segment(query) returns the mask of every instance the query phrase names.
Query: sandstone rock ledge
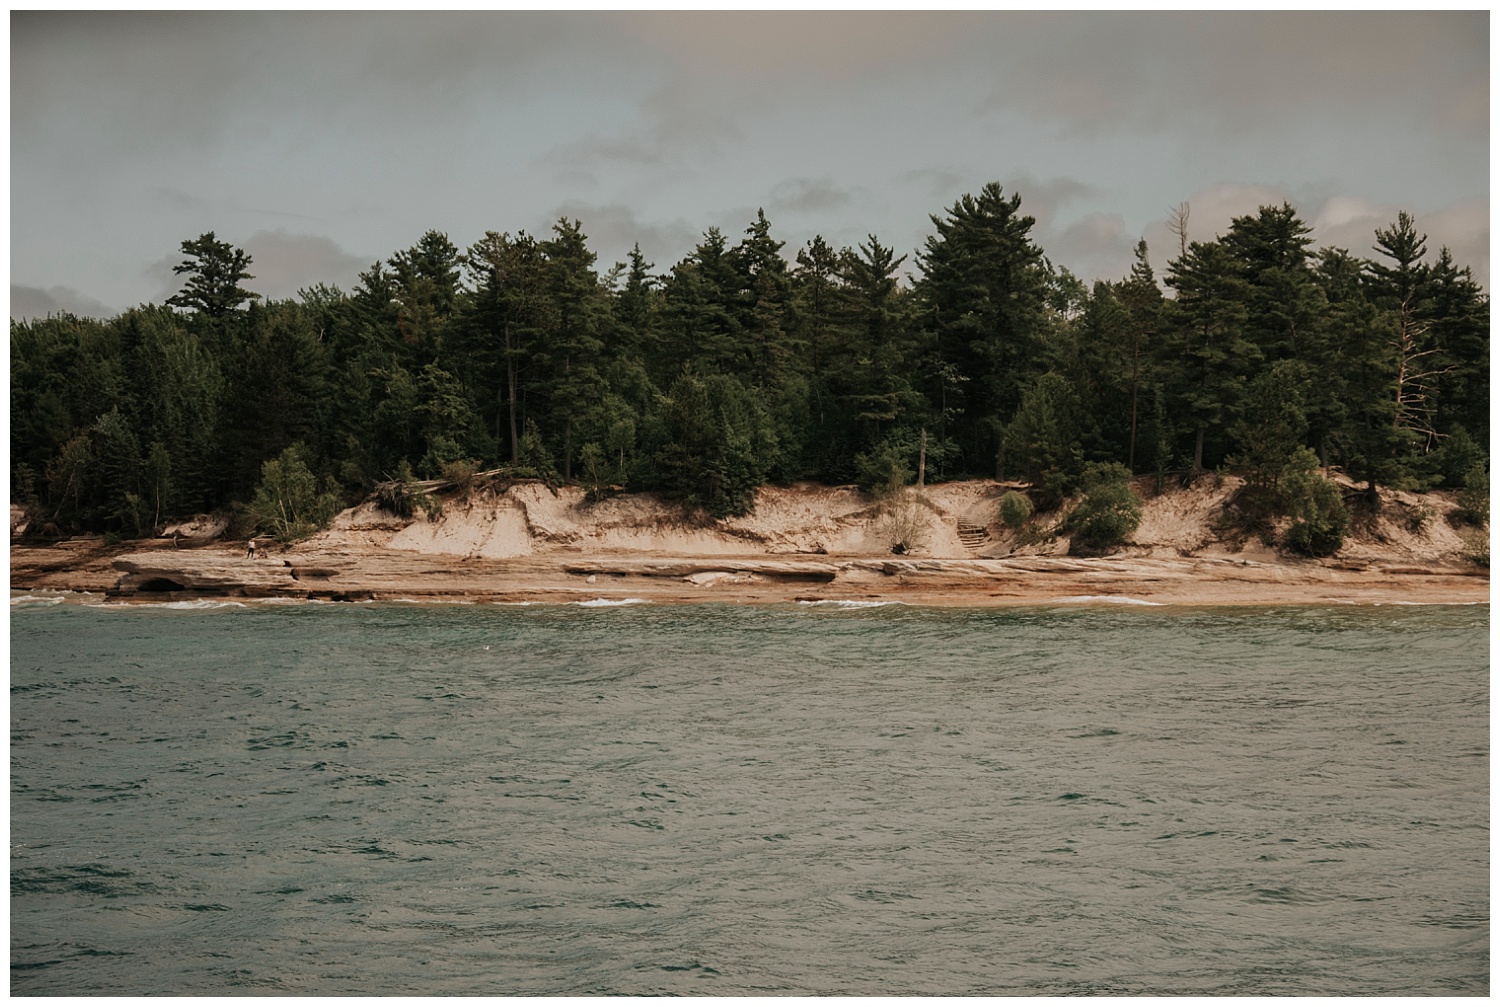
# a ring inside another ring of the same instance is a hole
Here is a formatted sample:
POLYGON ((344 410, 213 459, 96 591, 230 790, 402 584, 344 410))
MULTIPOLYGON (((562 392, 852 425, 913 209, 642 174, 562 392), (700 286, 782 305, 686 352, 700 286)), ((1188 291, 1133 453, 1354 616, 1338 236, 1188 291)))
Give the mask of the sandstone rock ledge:
POLYGON ((928 605, 987 606, 1073 601, 1125 601, 1185 605, 1238 605, 1395 602, 1482 603, 1488 600, 1487 573, 1455 564, 1370 564, 1356 570, 1339 562, 1263 563, 1220 558, 1121 558, 1027 557, 997 560, 856 558, 837 561, 718 557, 678 558, 611 557, 499 561, 394 551, 322 552, 255 560, 221 549, 188 551, 156 550, 119 555, 112 564, 122 574, 110 594, 139 600, 194 596, 368 600, 558 601, 629 598, 663 602, 710 601, 768 603, 797 601, 882 600, 928 605))

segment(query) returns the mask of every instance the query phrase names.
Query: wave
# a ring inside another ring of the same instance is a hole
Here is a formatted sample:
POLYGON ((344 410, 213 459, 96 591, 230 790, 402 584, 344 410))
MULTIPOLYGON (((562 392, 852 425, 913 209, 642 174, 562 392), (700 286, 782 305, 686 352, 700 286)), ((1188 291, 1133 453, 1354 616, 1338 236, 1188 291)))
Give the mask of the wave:
POLYGON ((63 596, 55 595, 43 595, 28 594, 17 596, 13 596, 10 600, 11 606, 49 606, 61 604, 65 600, 63 596))
POLYGON ((613 607, 642 604, 650 604, 649 600, 637 598, 613 599, 598 598, 588 601, 581 601, 572 603, 580 607, 613 607))
POLYGON ((904 602, 892 600, 881 600, 877 601, 845 599, 824 599, 822 600, 801 600, 796 603, 805 606, 826 606, 844 609, 859 609, 874 608, 897 605, 904 605, 904 602))
POLYGON ((1086 595, 1084 596, 1072 596, 1050 599, 1054 603, 1104 603, 1141 606, 1163 607, 1166 603, 1152 601, 1125 596, 1107 595, 1086 595))

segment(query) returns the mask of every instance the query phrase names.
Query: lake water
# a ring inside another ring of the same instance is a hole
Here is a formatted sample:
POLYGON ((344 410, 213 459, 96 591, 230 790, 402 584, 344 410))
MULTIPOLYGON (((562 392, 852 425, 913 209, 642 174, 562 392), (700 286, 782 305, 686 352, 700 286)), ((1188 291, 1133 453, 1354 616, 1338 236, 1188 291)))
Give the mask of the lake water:
POLYGON ((1204 609, 1080 605, 994 611, 882 607, 281 605, 104 608, 23 597, 11 608, 11 992, 18 994, 1485 994, 1489 989, 1488 606, 1204 609))

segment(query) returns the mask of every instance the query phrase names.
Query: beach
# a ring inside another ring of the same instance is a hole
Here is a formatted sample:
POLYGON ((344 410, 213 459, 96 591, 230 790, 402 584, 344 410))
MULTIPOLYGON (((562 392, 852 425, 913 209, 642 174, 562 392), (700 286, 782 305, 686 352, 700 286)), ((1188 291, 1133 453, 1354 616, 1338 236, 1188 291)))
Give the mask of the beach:
POLYGON ((896 500, 874 500, 852 487, 795 486, 763 489, 752 515, 712 522, 655 496, 623 494, 591 502, 580 489, 523 482, 444 500, 406 519, 367 504, 343 512, 328 530, 289 547, 260 540, 258 558, 248 557, 246 543, 212 535, 106 543, 98 537, 43 543, 12 540, 11 590, 107 593, 123 599, 214 597, 521 602, 781 603, 795 601, 900 602, 917 605, 983 607, 1057 602, 1191 605, 1381 604, 1488 603, 1488 567, 1475 562, 1447 514, 1455 505, 1441 494, 1384 493, 1381 511, 1357 522, 1339 552, 1327 558, 1301 557, 1267 545, 1261 538, 1225 533, 1220 516, 1238 481, 1204 479, 1194 487, 1144 497, 1142 523, 1123 547, 1106 556, 1073 556, 1069 540, 1042 524, 1028 533, 1007 529, 998 519, 996 500, 1015 484, 976 480, 925 487, 896 500), (917 528, 918 549, 894 555, 888 543, 896 520, 917 528))

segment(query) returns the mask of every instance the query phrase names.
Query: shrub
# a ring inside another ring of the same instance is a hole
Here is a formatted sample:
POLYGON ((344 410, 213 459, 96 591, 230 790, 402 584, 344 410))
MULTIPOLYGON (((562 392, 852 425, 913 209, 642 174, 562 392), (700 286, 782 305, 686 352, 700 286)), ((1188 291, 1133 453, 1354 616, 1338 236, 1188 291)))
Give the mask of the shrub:
POLYGON ((1349 514, 1337 486, 1319 474, 1317 456, 1305 446, 1294 453, 1286 468, 1283 483, 1287 512, 1293 520, 1286 532, 1286 543, 1289 548, 1310 556, 1328 556, 1338 551, 1349 526, 1349 514))
POLYGON ((336 493, 329 491, 318 494, 316 478, 307 465, 305 447, 299 442, 286 449, 277 459, 265 461, 262 466, 262 481, 250 506, 256 525, 284 543, 304 538, 325 527, 339 509, 340 503, 336 493))
POLYGON ((882 530, 889 541, 891 553, 899 555, 909 554, 924 549, 927 544, 926 500, 918 491, 909 488, 897 490, 885 499, 885 518, 882 524, 882 530))
POLYGON ((1072 533, 1074 549, 1089 552, 1104 552, 1119 546, 1138 527, 1142 516, 1141 501, 1131 488, 1129 471, 1119 463, 1090 464, 1083 473, 1084 499, 1068 518, 1068 526, 1072 533))
POLYGON ((1008 527, 1014 530, 1019 529, 1034 512, 1034 507, 1029 497, 1017 491, 1013 490, 1004 494, 999 501, 999 512, 1002 522, 1008 527))
POLYGON ((1477 464, 1482 467, 1484 462, 1484 451, 1480 444, 1460 426, 1452 432, 1431 456, 1442 476, 1442 487, 1455 488, 1465 486, 1469 471, 1477 464))
POLYGON ((1488 474, 1483 462, 1476 462, 1464 473, 1463 488, 1457 495, 1458 513, 1463 519, 1476 526, 1481 527, 1487 524, 1489 512, 1488 483, 1488 474))
POLYGON ((888 438, 872 448, 868 453, 858 453, 854 459, 858 484, 865 492, 877 497, 883 497, 893 494, 911 482, 915 474, 910 464, 910 449, 888 438))
POLYGON ((1427 527, 1436 513, 1433 508, 1425 504, 1419 504, 1408 507, 1407 513, 1408 525, 1409 530, 1415 533, 1422 533, 1427 527))

